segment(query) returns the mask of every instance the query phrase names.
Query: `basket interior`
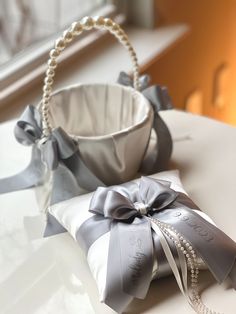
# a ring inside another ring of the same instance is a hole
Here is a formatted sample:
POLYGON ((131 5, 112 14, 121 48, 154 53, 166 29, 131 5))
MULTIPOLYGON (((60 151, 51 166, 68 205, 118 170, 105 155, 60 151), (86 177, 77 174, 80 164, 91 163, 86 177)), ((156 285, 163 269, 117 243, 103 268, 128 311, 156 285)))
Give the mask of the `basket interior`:
POLYGON ((50 104, 50 121, 53 127, 61 126, 67 133, 77 136, 84 136, 88 137, 103 136, 123 130, 151 119, 152 115, 152 109, 145 97, 141 93, 137 92, 132 88, 123 86, 116 84, 112 85, 108 84, 89 84, 85 85, 79 85, 67 88, 55 93, 52 97, 50 104))

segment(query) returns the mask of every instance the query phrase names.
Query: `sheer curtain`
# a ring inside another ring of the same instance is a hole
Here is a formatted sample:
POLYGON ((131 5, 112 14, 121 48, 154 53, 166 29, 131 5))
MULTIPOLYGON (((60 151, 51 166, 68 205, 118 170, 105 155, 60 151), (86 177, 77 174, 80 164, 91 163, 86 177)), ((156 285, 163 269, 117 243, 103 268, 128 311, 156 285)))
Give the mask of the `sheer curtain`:
POLYGON ((72 21, 77 20, 81 17, 89 14, 105 5, 111 1, 103 0, 33 0, 0 0, 0 65, 10 60, 15 55, 26 48, 32 45, 48 38, 68 26, 72 21))

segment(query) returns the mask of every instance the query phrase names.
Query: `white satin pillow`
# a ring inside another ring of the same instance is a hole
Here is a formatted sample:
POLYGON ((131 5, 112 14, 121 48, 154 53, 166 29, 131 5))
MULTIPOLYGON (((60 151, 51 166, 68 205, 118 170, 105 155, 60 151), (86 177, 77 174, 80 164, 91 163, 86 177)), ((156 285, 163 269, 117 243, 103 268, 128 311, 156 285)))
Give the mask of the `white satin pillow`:
MULTIPOLYGON (((80 226, 89 218, 94 215, 88 211, 89 209, 90 201, 93 193, 88 193, 56 204, 50 207, 49 211, 72 236, 76 241, 76 234, 80 226)), ((109 241, 110 237, 110 232, 107 232, 92 244, 88 251, 87 258, 91 272, 97 283, 101 302, 104 302, 104 296, 106 281, 107 265, 109 241)), ((149 176, 156 179, 160 179, 172 182, 170 187, 176 191, 181 192, 187 195, 187 194, 183 187, 179 177, 179 171, 175 170, 171 171, 165 171, 149 176)), ((212 221, 204 212, 197 212, 205 219, 212 223, 212 221)), ((158 264, 154 263, 153 275, 158 271, 158 264)), ((133 180, 137 182, 139 179, 133 180)))

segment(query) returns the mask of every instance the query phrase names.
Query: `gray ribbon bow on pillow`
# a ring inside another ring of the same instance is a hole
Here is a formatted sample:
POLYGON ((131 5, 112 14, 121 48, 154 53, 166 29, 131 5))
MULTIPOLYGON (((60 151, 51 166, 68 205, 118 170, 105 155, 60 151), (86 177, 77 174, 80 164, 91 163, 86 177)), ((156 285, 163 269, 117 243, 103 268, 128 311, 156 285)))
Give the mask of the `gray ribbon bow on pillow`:
MULTIPOLYGON (((157 274, 163 265, 166 270, 166 263, 169 263, 163 243, 160 239, 160 234, 153 229, 151 217, 157 219, 161 222, 171 225, 183 235, 186 240, 190 243, 215 277, 220 283, 229 276, 236 290, 236 246, 234 241, 212 224, 207 221, 198 214, 199 209, 185 194, 171 190, 169 182, 146 177, 142 177, 139 183, 129 182, 118 186, 106 187, 99 187, 92 196, 89 211, 95 214, 84 222, 77 231, 76 238, 86 252, 96 240, 110 231, 107 265, 106 284, 104 295, 105 303, 118 312, 122 312, 134 297, 143 299, 147 293, 152 277, 154 259, 157 259, 157 274)), ((174 244, 165 240, 166 244, 176 257, 174 244)))
POLYGON ((139 189, 133 194, 131 199, 115 190, 107 188, 99 187, 91 200, 90 209, 89 211, 95 214, 100 214, 107 218, 125 222, 132 220, 136 217, 142 218, 143 215, 150 215, 155 212, 163 209, 170 205, 177 197, 178 193, 173 190, 168 187, 170 187, 170 183, 166 181, 157 181, 147 177, 142 177, 140 180, 139 189))

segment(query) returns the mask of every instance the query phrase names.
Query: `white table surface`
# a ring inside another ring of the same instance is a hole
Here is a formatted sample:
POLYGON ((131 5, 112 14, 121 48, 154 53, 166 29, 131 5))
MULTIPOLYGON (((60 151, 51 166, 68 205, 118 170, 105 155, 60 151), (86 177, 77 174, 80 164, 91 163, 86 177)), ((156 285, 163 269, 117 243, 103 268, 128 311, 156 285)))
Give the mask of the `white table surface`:
MULTIPOLYGON (((99 303, 96 286, 88 268, 85 257, 79 247, 67 233, 62 234, 47 238, 37 238, 44 226, 43 215, 39 216, 34 190, 28 190, 0 195, 0 313, 15 314, 102 314, 115 313, 106 306, 99 303)), ((162 113, 169 126, 174 139, 174 149, 172 159, 172 168, 179 168, 184 187, 196 203, 208 214, 212 217, 218 226, 236 241, 236 208, 235 204, 236 188, 236 129, 221 123, 208 119, 176 111, 162 113)), ((193 312, 177 288, 174 278, 170 277, 152 283, 150 290, 145 300, 135 300, 130 306, 126 313, 139 313, 184 314, 193 312)), ((0 125, 0 176, 4 177, 14 173, 26 166, 30 155, 30 149, 20 145, 15 141, 12 132, 14 122, 8 122, 0 125)), ((231 314, 236 313, 236 292, 225 285, 220 286, 216 284, 207 271, 200 277, 204 287, 203 300, 210 307, 222 313, 231 314)))

